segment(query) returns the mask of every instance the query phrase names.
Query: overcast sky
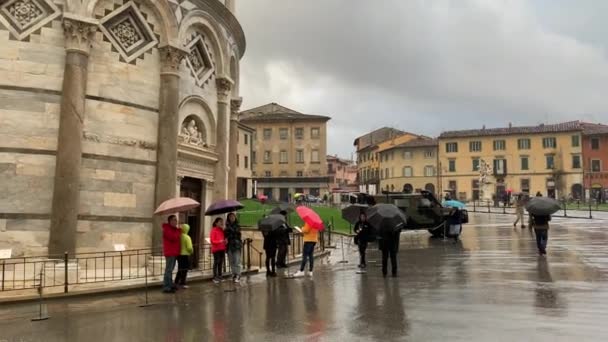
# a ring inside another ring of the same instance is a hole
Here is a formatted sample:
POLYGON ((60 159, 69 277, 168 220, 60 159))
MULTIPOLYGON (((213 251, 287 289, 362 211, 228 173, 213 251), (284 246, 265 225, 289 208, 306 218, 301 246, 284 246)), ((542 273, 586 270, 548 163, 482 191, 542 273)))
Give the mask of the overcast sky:
POLYGON ((416 133, 434 136, 445 130, 502 126, 546 123, 570 120, 583 120, 608 123, 608 23, 605 19, 608 12, 608 1, 600 0, 503 0, 237 0, 237 13, 247 37, 247 50, 241 62, 241 95, 244 99, 242 110, 270 102, 276 102, 304 113, 327 115, 333 117, 328 126, 328 153, 349 157, 354 150, 352 144, 356 137, 379 127, 390 126, 416 133))

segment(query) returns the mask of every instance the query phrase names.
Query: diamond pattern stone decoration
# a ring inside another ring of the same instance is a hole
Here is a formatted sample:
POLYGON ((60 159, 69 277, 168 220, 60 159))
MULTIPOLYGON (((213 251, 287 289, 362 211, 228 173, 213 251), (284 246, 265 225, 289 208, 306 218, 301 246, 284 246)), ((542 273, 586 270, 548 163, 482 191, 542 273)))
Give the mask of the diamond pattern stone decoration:
POLYGON ((121 57, 125 62, 129 63, 143 54, 156 45, 158 41, 154 33, 133 1, 129 1, 122 6, 111 12, 100 20, 100 29, 113 46, 119 53, 121 57))
POLYGON ((203 36, 199 34, 188 44, 186 48, 189 52, 187 59, 187 62, 192 74, 194 77, 198 86, 203 86, 214 72, 214 64, 212 58, 211 58, 204 40, 203 36))
POLYGON ((0 1, 0 22, 19 40, 23 40, 31 34, 62 14, 59 8, 50 0, 12 0, 0 1))

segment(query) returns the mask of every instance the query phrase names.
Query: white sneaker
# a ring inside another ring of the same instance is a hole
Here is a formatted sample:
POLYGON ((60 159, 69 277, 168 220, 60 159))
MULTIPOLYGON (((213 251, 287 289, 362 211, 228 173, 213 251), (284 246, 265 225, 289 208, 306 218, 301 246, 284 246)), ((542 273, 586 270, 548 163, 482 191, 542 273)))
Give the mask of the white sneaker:
POLYGON ((313 276, 313 272, 312 271, 308 273, 308 275, 311 279, 313 276))
POLYGON ((240 283, 240 277, 235 277, 234 279, 234 283, 240 283))
POLYGON ((302 271, 299 271, 295 273, 294 272, 293 277, 302 277, 306 274, 302 271))

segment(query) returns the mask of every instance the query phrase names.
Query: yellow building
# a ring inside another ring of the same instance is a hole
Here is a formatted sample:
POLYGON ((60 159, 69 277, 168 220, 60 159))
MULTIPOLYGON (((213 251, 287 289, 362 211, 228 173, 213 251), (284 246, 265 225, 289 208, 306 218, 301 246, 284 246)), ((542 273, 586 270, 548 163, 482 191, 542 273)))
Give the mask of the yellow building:
POLYGON ((237 198, 251 198, 253 194, 252 167, 252 162, 251 157, 253 150, 253 137, 256 130, 240 122, 238 124, 238 128, 236 164, 236 194, 237 198))
POLYGON ((326 116, 303 114, 275 103, 271 103, 266 105, 247 110, 240 113, 240 122, 255 129, 253 144, 252 161, 253 169, 254 187, 257 194, 263 194, 272 199, 284 201, 289 201, 295 193, 301 193, 322 196, 329 192, 329 178, 327 174, 327 129, 326 125, 330 118, 326 116))
POLYGON ((414 139, 409 139, 405 142, 386 147, 379 153, 380 183, 381 189, 387 191, 402 191, 406 193, 418 192, 421 190, 426 190, 436 194, 438 181, 437 172, 437 140, 426 137, 419 137, 414 139))
POLYGON ((358 175, 359 191, 373 195, 380 192, 380 162, 379 153, 385 149, 395 146, 413 139, 417 137, 417 135, 397 130, 393 128, 383 127, 359 137, 355 139, 354 144, 357 151, 357 169, 358 175))
POLYGON ((583 183, 581 128, 577 121, 556 124, 521 127, 514 127, 468 130, 443 132, 439 137, 439 171, 440 185, 444 192, 450 192, 455 199, 467 200, 480 198, 479 165, 485 162, 493 169, 490 179, 492 195, 502 199, 507 191, 537 193, 556 198, 567 197, 571 190, 583 183))

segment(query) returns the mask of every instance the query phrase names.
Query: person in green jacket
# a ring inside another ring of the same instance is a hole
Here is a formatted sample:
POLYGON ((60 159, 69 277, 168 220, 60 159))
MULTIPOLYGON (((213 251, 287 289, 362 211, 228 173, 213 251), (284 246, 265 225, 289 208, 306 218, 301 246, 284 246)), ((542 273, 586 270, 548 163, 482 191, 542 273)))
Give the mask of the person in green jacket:
POLYGON ((189 288, 186 284, 187 273, 189 269, 190 265, 190 257, 193 252, 193 247, 191 238, 188 234, 190 227, 188 224, 182 224, 181 229, 182 234, 181 235, 180 245, 181 247, 180 256, 177 257, 178 265, 178 271, 176 275, 175 281, 175 285, 183 289, 189 288))

